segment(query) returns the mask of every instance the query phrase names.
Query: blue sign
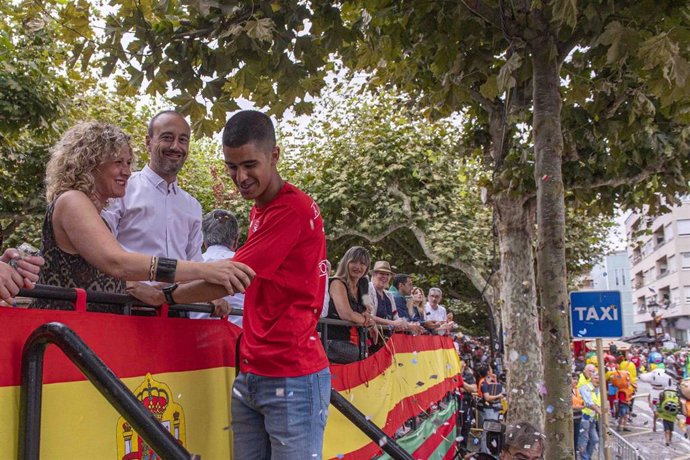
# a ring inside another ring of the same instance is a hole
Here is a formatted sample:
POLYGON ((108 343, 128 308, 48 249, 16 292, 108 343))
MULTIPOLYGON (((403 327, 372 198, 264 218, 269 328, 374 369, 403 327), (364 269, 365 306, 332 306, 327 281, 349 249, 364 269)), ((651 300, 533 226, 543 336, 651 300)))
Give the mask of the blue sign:
POLYGON ((570 293, 571 333, 574 339, 583 338, 618 338, 623 335, 622 320, 622 308, 620 291, 577 291, 570 293))

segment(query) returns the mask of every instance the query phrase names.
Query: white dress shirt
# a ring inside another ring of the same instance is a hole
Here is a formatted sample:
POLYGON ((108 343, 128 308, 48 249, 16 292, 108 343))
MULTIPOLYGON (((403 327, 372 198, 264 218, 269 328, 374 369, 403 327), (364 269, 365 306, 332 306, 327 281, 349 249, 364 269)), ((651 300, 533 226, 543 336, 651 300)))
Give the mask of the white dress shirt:
MULTIPOLYGON (((209 262, 224 259, 232 259, 235 253, 225 246, 219 245, 211 245, 203 254, 204 261, 209 262)), ((238 292, 237 294, 224 297, 231 307, 239 309, 243 309, 244 301, 244 294, 238 292)), ((217 318, 213 318, 208 314, 204 313, 190 312, 189 317, 193 319, 219 319, 217 318)), ((228 320, 239 327, 242 327, 242 323, 243 317, 235 315, 228 315, 228 320)))
POLYGON ((444 323, 447 321, 447 316, 446 309, 442 305, 438 305, 437 309, 432 308, 429 303, 426 303, 425 308, 426 318, 425 316, 425 321, 438 321, 444 323))
POLYGON ((202 209, 198 201, 178 186, 177 181, 169 184, 146 165, 143 170, 132 174, 127 184, 125 197, 111 200, 109 206, 100 213, 108 224, 119 242, 126 250, 155 256, 199 262, 203 260, 201 255, 202 237, 201 227, 202 209))

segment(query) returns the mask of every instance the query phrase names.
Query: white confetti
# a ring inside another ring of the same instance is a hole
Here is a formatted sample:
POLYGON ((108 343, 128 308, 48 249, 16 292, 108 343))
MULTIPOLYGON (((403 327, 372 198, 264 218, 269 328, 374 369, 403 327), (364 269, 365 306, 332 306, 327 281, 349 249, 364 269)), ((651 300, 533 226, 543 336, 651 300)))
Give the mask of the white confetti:
POLYGON ((279 397, 284 397, 285 393, 284 388, 277 388, 276 391, 276 396, 279 397))

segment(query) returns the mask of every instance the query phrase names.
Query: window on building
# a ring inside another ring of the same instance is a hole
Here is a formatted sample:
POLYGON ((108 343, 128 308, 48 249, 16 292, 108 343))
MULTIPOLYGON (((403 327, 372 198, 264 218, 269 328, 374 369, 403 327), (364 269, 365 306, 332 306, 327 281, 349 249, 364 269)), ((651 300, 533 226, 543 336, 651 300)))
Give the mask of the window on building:
POLYGON ((653 252, 653 244, 651 239, 644 243, 642 250, 642 256, 644 257, 648 255, 652 252, 653 252))
POLYGON ((664 235, 665 241, 669 241, 673 239, 674 236, 673 231, 673 227, 671 223, 668 223, 664 228, 664 235))
POLYGON ((667 269, 669 273, 673 273, 676 272, 677 268, 676 266, 675 255, 668 257, 667 269))
POLYGON ((677 306, 680 302, 680 289, 678 288, 675 288, 671 289, 671 301, 673 306, 677 306))
POLYGON ((683 289, 685 298, 684 302, 687 304, 690 304, 690 286, 684 286, 683 289))
POLYGON ((684 270, 690 270, 690 252, 682 252, 681 255, 681 259, 682 267, 680 267, 684 270))
POLYGON ((690 235, 690 219, 682 219, 677 221, 678 231, 678 235, 681 236, 685 236, 690 235))

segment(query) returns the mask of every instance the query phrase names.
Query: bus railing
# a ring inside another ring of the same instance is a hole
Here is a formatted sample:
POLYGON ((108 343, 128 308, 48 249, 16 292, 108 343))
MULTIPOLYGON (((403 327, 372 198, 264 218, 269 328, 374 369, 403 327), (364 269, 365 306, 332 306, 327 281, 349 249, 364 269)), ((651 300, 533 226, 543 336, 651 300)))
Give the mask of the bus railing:
POLYGON ((62 323, 52 322, 38 327, 29 337, 24 346, 22 357, 19 424, 18 459, 23 460, 38 460, 40 456, 41 416, 43 364, 45 351, 48 345, 54 344, 70 359, 105 398, 153 449, 162 458, 176 460, 188 460, 193 457, 156 418, 152 413, 147 410, 135 396, 76 333, 62 323))
MULTIPOLYGON (((50 343, 57 345, 103 395, 162 458, 177 460, 193 458, 138 400, 77 334, 63 323, 47 323, 36 329, 26 342, 22 357, 22 378, 20 406, 19 460, 38 460, 40 451, 40 432, 43 358, 45 349, 50 343)), ((331 403, 358 428, 395 460, 412 460, 411 456, 390 437, 362 414, 359 410, 336 391, 331 389, 331 403)), ((124 315, 132 314, 134 308, 156 311, 161 308, 148 305, 129 295, 86 291, 86 302, 122 305, 124 315)), ((77 302, 77 290, 44 285, 37 285, 31 290, 22 289, 18 296, 77 302)), ((360 359, 366 358, 366 328, 347 321, 325 318, 320 318, 319 323, 322 343, 327 344, 327 325, 337 325, 357 327, 359 332, 359 343, 360 359)), ((211 303, 201 304, 180 304, 168 306, 169 311, 212 313, 215 308, 211 303)), ((242 310, 233 308, 230 315, 242 315, 242 310)))

